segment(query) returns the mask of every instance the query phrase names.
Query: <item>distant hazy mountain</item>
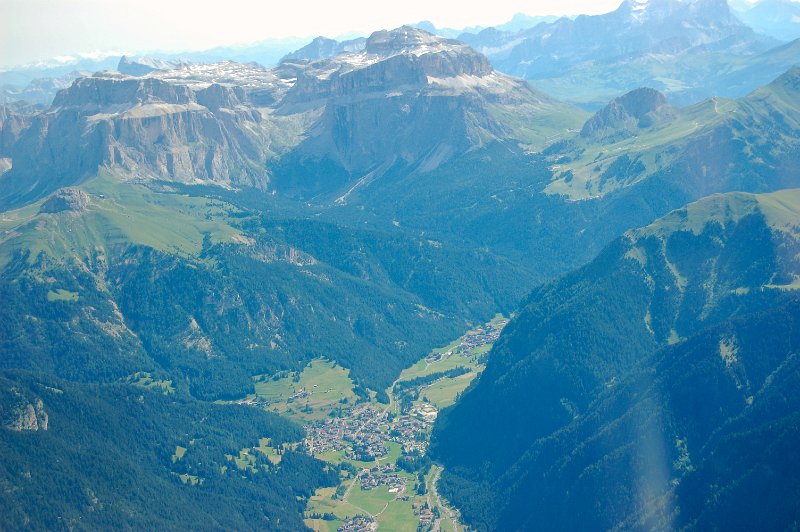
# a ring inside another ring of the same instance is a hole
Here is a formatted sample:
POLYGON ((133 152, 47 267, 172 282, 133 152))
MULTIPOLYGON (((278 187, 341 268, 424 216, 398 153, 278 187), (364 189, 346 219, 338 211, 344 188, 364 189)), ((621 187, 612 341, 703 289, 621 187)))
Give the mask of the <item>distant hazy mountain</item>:
MULTIPOLYGON (((725 85, 717 83, 717 77, 736 69, 750 57, 755 65, 758 61, 754 58, 780 42, 757 34, 734 16, 724 0, 626 0, 613 12, 603 15, 566 18, 519 32, 504 32, 492 29, 473 35, 461 35, 463 40, 489 57, 495 67, 504 72, 534 80, 537 86, 552 94, 564 94, 566 99, 595 108, 599 101, 641 86, 649 86, 667 93, 677 102, 683 104, 714 95, 738 96, 744 93, 727 93, 725 85)), ((766 82, 769 78, 752 79, 745 93, 766 82)), ((782 64, 783 71, 794 63, 782 64)))
POLYGON ((222 46, 200 51, 191 51, 175 54, 161 54, 158 56, 168 60, 182 59, 198 63, 209 63, 227 61, 233 61, 243 63, 255 62, 266 67, 277 65, 282 57, 306 44, 309 39, 300 37, 291 37, 280 39, 268 39, 254 43, 226 46, 222 46))
POLYGON ((310 43, 302 48, 284 56, 280 61, 303 60, 313 61, 332 57, 341 53, 356 52, 363 50, 367 42, 367 38, 358 38, 350 40, 338 41, 319 36, 310 43))
POLYGON ((115 69, 120 59, 120 56, 111 56, 100 60, 82 59, 50 64, 46 63, 0 72, 0 104, 22 101, 32 104, 49 106, 58 91, 69 86, 76 79, 87 75, 98 70, 115 69))
POLYGON ((179 60, 172 60, 149 57, 110 56, 101 60, 79 60, 69 61, 62 65, 44 65, 0 72, 0 104, 22 101, 32 104, 50 106, 57 92, 68 87, 78 78, 90 76, 93 72, 117 69, 127 75, 140 76, 159 69, 175 68, 184 64, 179 60))
POLYGON ((800 38, 800 3, 790 0, 761 0, 754 5, 748 5, 737 11, 737 16, 744 22, 759 32, 781 40, 788 41, 800 38))
POLYGON ((44 61, 7 69, 0 72, 0 85, 8 85, 23 87, 35 79, 48 78, 56 78, 74 72, 94 72, 100 70, 114 69, 122 56, 115 54, 96 59, 81 57, 72 57, 58 58, 58 60, 44 61))
MULTIPOLYGON (((533 27, 542 22, 552 22, 561 17, 551 15, 543 16, 531 16, 521 13, 517 13, 507 22, 491 27, 500 31, 514 32, 533 27)), ((413 25, 413 26, 433 34, 439 35, 448 38, 457 38, 461 39, 462 35, 468 35, 476 34, 488 28, 481 26, 476 26, 459 29, 447 28, 437 28, 431 21, 423 21, 413 25)))
POLYGON ((57 92, 67 87, 76 79, 90 75, 89 71, 74 71, 55 77, 44 77, 34 79, 24 86, 5 85, 0 93, 0 104, 7 104, 13 102, 25 102, 29 104, 33 104, 47 106, 51 104, 57 92))
MULTIPOLYGON (((557 68, 574 66, 586 61, 607 61, 633 58, 643 53, 660 54, 674 54, 699 46, 707 46, 719 43, 753 46, 759 43, 753 32, 733 16, 724 0, 625 0, 616 11, 603 15, 578 17, 573 20, 566 18, 506 37, 507 42, 505 51, 492 51, 489 55, 496 61, 499 68, 533 79, 549 76, 557 68)), ((472 43, 478 50, 483 51, 482 47, 472 43)))
POLYGON ((169 70, 186 66, 185 62, 178 60, 167 60, 149 57, 131 57, 123 56, 120 60, 117 69, 120 73, 132 76, 143 76, 156 70, 169 70))
POLYGON ((758 441, 768 440, 783 448, 797 437, 799 397, 793 390, 797 376, 793 354, 798 344, 797 281, 800 276, 800 191, 790 190, 765 195, 733 194, 711 196, 612 242, 591 264, 533 292, 494 348, 486 371, 455 407, 440 416, 435 435, 435 455, 447 465, 442 491, 459 507, 471 526, 496 529, 654 527, 673 522, 702 529, 709 523, 729 522, 735 514, 749 522, 756 518, 746 508, 775 506, 768 519, 780 528, 796 519, 796 507, 784 499, 772 502, 761 494, 773 484, 797 486, 790 455, 757 452, 758 441), (748 457, 746 463, 721 461, 715 452, 748 457), (770 317, 747 317, 758 312, 772 313, 770 317), (743 474, 750 489, 739 489, 743 474))
MULTIPOLYGON (((541 23, 551 23, 563 17, 551 15, 541 16, 530 16, 522 13, 518 13, 513 16, 511 20, 505 23, 493 27, 499 31, 516 32, 534 27, 541 23)), ((465 29, 463 33, 473 33, 469 29, 465 29)))
POLYGON ((411 26, 415 28, 420 29, 429 33, 441 36, 447 38, 457 38, 461 33, 468 32, 476 32, 481 31, 484 27, 476 26, 462 29, 446 28, 437 27, 430 21, 425 20, 412 25, 411 26))

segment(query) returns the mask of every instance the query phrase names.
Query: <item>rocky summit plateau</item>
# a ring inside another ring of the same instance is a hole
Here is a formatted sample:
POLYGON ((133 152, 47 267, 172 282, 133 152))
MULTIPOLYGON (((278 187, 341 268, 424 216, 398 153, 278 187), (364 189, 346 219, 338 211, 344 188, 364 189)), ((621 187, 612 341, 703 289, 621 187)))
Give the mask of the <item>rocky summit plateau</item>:
MULTIPOLYGON (((411 27, 373 33, 362 50, 343 53, 319 60, 287 59, 273 69, 233 63, 163 65, 175 67, 148 71, 136 76, 110 70, 82 78, 56 96, 50 109, 34 116, 32 125, 13 147, 14 171, 0 186, 0 194, 9 202, 35 199, 60 186, 76 184, 102 167, 116 167, 135 179, 163 179, 187 183, 209 183, 265 189, 270 185, 303 193, 314 193, 384 172, 395 165, 427 172, 460 154, 498 138, 542 142, 543 136, 531 138, 520 122, 551 117, 569 108, 532 89, 524 82, 495 71, 486 57, 457 41, 444 39, 411 27), (299 176, 285 171, 284 161, 324 161, 330 165, 325 176, 299 176), (383 132, 387 129, 396 133, 390 140, 383 132), (47 156, 42 158, 41 146, 48 145, 47 156), (493 112, 500 108, 514 119, 493 112), (63 135, 66 130, 78 131, 79 135, 63 135)), ((130 62, 123 57, 119 69, 130 73, 130 62)))

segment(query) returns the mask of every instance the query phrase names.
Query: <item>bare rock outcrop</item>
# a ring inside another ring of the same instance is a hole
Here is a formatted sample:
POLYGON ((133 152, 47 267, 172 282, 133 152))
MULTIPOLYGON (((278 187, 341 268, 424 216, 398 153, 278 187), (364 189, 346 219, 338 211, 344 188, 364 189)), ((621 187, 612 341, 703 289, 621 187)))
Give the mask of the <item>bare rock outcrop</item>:
POLYGON ((46 411, 42 399, 37 397, 33 398, 29 398, 24 394, 15 388, 11 388, 4 396, 4 400, 0 405, 0 418, 4 427, 7 429, 18 431, 31 431, 48 430, 49 426, 49 416, 46 411))
POLYGON ((84 212, 87 208, 90 202, 89 196, 84 192, 78 189, 72 188, 65 188, 60 190, 51 196, 44 202, 40 208, 40 212, 45 213, 56 213, 68 211, 78 213, 84 212))
POLYGON ((608 105, 599 111, 586 122, 581 131, 581 136, 585 138, 601 138, 609 140, 618 140, 635 134, 637 130, 651 127, 667 120, 675 116, 676 111, 668 104, 665 95, 655 89, 647 88, 639 88, 611 101, 608 105))

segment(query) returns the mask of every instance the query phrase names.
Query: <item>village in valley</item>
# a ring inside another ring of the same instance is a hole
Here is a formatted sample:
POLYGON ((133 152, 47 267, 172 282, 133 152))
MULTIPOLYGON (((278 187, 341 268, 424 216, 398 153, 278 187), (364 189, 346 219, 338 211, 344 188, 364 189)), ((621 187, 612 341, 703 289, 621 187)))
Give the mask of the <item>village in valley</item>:
POLYGON ((487 324, 474 328, 446 347, 434 350, 424 359, 404 371, 387 392, 389 402, 377 402, 374 393, 356 395, 347 370, 323 359, 315 360, 301 372, 256 380, 256 394, 241 402, 280 412, 303 424, 306 434, 300 448, 311 455, 339 466, 341 482, 337 487, 321 489, 310 499, 306 512, 306 525, 315 530, 337 531, 406 530, 457 530, 461 528, 457 511, 452 509, 440 498, 435 485, 442 470, 427 457, 430 433, 440 409, 450 406, 483 369, 485 356, 509 320, 499 316, 487 324))

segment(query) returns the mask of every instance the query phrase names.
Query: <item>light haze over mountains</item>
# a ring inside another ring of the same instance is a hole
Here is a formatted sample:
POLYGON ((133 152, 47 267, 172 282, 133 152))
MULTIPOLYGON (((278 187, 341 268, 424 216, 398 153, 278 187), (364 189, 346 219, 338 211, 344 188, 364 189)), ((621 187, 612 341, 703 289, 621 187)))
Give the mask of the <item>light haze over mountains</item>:
MULTIPOLYGON (((795 3, 771 0, 753 6, 717 0, 630 0, 571 17, 511 16, 517 6, 501 1, 483 8, 506 22, 437 4, 408 3, 389 16, 420 21, 331 38, 282 38, 197 52, 109 55, 13 70, 0 74, 0 496, 0 529, 419 530, 790 529, 800 521, 800 188, 800 39, 792 38, 795 3)), ((297 22, 278 6, 269 20, 255 12, 172 3, 146 28, 151 4, 122 0, 130 19, 96 21, 117 7, 78 4, 82 22, 102 33, 123 25, 118 45, 135 33, 150 39, 171 22, 175 41, 202 33, 204 20, 220 31, 207 39, 224 40, 235 13, 240 38, 282 20, 289 35, 297 22)), ((314 34, 316 20, 357 30, 379 11, 349 13, 331 2, 299 21, 314 34)), ((48 27, 21 31, 30 39, 48 27)))

